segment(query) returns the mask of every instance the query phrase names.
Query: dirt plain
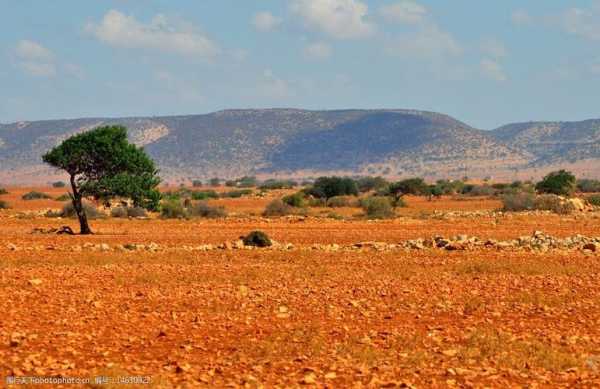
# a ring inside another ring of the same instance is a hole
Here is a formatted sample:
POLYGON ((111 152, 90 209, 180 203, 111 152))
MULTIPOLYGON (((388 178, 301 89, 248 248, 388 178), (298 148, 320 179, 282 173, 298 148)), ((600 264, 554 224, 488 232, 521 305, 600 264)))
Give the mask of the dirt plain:
MULTIPOLYGON (((55 200, 22 201, 20 197, 32 188, 8 188, 10 193, 0 197, 13 207, 0 213, 0 376, 47 376, 84 377, 151 376, 150 387, 455 387, 600 387, 600 254, 576 250, 524 251, 489 250, 447 251, 438 249, 381 251, 372 249, 328 251, 310 248, 316 244, 350 244, 368 241, 395 243, 409 239, 464 234, 496 239, 513 239, 539 230, 559 238, 577 235, 600 236, 600 215, 593 213, 567 215, 471 214, 476 211, 492 211, 501 205, 495 199, 445 199, 430 201, 413 197, 395 220, 365 221, 357 208, 334 209, 344 220, 321 217, 332 210, 314 209, 307 218, 263 218, 258 215, 277 192, 266 197, 216 200, 227 208, 231 216, 225 220, 93 219, 94 236, 32 234, 32 229, 77 225, 76 220, 47 218, 29 213, 62 206, 55 200), (240 236, 260 228, 278 242, 294 244, 294 249, 185 251, 177 248, 235 241, 240 236), (165 250, 113 251, 117 245, 154 243, 165 250), (108 244, 110 251, 71 249, 87 244, 108 244)), ((59 189, 37 188, 55 197, 66 191, 59 189)))

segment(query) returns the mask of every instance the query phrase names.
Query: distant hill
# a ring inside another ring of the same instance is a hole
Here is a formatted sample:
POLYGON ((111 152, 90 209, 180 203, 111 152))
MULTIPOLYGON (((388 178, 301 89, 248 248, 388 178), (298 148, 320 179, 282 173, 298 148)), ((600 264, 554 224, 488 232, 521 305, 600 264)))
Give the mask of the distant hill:
POLYGON ((491 131, 478 130, 446 115, 416 110, 355 110, 313 111, 294 109, 223 110, 212 114, 162 117, 100 118, 23 122, 0 125, 0 180, 4 183, 44 183, 58 173, 41 164, 41 154, 71 135, 100 125, 119 124, 129 127, 131 140, 144 147, 157 162, 164 180, 171 181, 215 177, 230 178, 250 174, 262 176, 316 176, 324 174, 373 174, 394 177, 421 175, 431 179, 445 177, 475 177, 524 178, 540 174, 560 163, 579 169, 578 164, 594 166, 600 161, 600 120, 575 123, 531 123, 513 124, 491 131))

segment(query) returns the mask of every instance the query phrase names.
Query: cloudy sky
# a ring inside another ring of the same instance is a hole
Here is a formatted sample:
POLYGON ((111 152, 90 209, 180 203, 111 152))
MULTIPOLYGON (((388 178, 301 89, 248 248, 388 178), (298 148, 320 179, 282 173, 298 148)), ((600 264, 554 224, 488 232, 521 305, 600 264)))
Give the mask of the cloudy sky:
POLYGON ((462 0, 445 1, 423 0, 144 0, 66 1, 0 0, 2 33, 0 39, 0 122, 56 118, 182 114, 203 113, 229 108, 293 107, 315 109, 362 108, 411 108, 444 112, 479 128, 488 129, 510 122, 532 120, 576 120, 600 117, 600 0, 518 0, 484 1, 462 0))

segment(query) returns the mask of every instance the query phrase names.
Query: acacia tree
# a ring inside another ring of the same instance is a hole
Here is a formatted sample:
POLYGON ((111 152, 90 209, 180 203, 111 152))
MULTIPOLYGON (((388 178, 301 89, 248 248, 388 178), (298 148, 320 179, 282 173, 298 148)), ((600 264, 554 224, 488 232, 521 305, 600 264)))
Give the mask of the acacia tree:
POLYGON ((128 198, 133 201, 134 206, 142 207, 149 210, 155 210, 159 205, 161 196, 157 188, 160 181, 154 163, 146 154, 143 149, 129 143, 127 139, 127 129, 122 126, 105 126, 72 136, 43 156, 43 161, 52 166, 66 171, 70 177, 71 192, 70 196, 79 221, 81 234, 92 234, 82 202, 84 198, 91 198, 106 202, 115 197, 128 198))

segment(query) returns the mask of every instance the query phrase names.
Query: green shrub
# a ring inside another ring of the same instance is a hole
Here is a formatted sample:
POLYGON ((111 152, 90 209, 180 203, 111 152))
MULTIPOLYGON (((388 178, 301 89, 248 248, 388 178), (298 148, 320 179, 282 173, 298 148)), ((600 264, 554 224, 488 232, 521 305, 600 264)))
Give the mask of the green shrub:
POLYGON ((586 199, 588 202, 589 203, 594 206, 600 206, 600 195, 598 194, 594 195, 592 195, 587 197, 586 199))
POLYGON ((192 187, 201 187, 203 186, 203 182, 200 180, 193 180, 192 183, 192 187))
POLYGON ((223 198, 241 198, 241 197, 253 194, 253 190, 249 189, 244 189, 240 190, 237 190, 225 192, 221 194, 222 199, 223 198))
POLYGON ((530 210, 534 209, 535 205, 535 195, 528 193, 519 193, 515 194, 504 195, 502 198, 503 207, 503 211, 509 211, 514 212, 530 210))
POLYGON ((22 196, 22 199, 27 201, 32 200, 45 199, 49 199, 52 197, 47 194, 42 192, 34 191, 32 191, 27 193, 22 196))
POLYGON ((214 177, 216 178, 211 178, 209 181, 209 185, 215 187, 220 186, 221 180, 220 178, 214 177))
POLYGON ((416 195, 420 196, 429 194, 429 187, 422 178, 411 178, 390 184, 389 189, 390 194, 405 195, 416 195))
POLYGON ((271 179, 264 181, 259 187, 260 190, 267 190, 286 189, 290 189, 296 186, 297 186, 297 182, 290 180, 280 180, 271 179))
POLYGON ((600 182, 599 180, 591 179, 581 179, 577 181, 577 189, 579 192, 586 193, 600 193, 600 182))
POLYGON ((61 195, 56 198, 55 197, 55 201, 61 201, 59 202, 70 201, 71 199, 71 198, 69 194, 65 193, 66 194, 61 195))
POLYGON ((264 210, 263 215, 268 217, 277 216, 284 216, 289 215, 294 213, 293 207, 284 202, 280 199, 275 199, 268 204, 264 210))
POLYGON ((354 195, 354 196, 358 195, 358 188, 356 182, 350 178, 346 177, 338 177, 335 176, 331 177, 321 177, 317 179, 311 188, 307 190, 307 193, 317 198, 323 198, 328 199, 337 196, 354 195))
POLYGON ((111 217, 116 218, 127 218, 128 216, 126 207, 120 206, 112 209, 111 210, 111 217))
POLYGON ((332 208, 349 207, 352 205, 350 200, 348 197, 344 196, 335 196, 333 197, 328 199, 327 202, 327 206, 332 208))
POLYGON ((389 182, 382 177, 378 176, 379 177, 366 176, 368 177, 362 177, 356 180, 357 185, 360 192, 363 193, 368 192, 372 190, 377 190, 384 187, 388 186, 389 182))
POLYGON ((306 195, 302 192, 298 192, 293 194, 285 196, 282 199, 283 202, 288 205, 294 207, 299 208, 303 208, 305 207, 307 202, 305 196, 306 195))
POLYGON ((8 202, 4 201, 5 200, 0 200, 0 209, 9 209, 11 208, 8 202))
POLYGON ((567 214, 571 213, 575 210, 573 205, 566 202, 558 196, 553 194, 545 194, 537 196, 535 200, 534 209, 539 210, 551 211, 558 214, 567 214))
POLYGON ((204 191, 195 191, 191 193, 191 199, 196 200, 202 200, 215 199, 219 198, 219 194, 213 190, 208 190, 204 191))
POLYGON ((243 238, 243 242, 246 246, 263 247, 268 247, 272 246, 272 242, 266 233, 256 230, 258 231, 253 231, 243 238))
POLYGON ((52 187, 57 188, 62 188, 66 187, 66 183, 62 181, 52 182, 52 187))
POLYGON ((463 181, 458 180, 454 181, 448 180, 437 180, 435 186, 435 187, 441 189, 443 195, 451 195, 461 193, 465 185, 463 181))
POLYGON ((142 207, 128 207, 127 210, 127 215, 134 218, 139 217, 147 217, 147 210, 142 207))
POLYGON ((8 194, 8 191, 4 188, 0 188, 0 195, 4 195, 8 194))
POLYGON ((469 184, 464 186, 462 194, 469 196, 492 196, 496 194, 496 190, 493 187, 486 184, 484 185, 475 185, 469 184))
POLYGON ((184 207, 181 201, 172 199, 164 201, 161 205, 161 218, 168 219, 178 219, 187 218, 187 211, 184 207))
POLYGON ((390 218, 394 216, 392 205, 388 197, 374 196, 366 198, 361 201, 361 205, 368 219, 381 219, 390 218))
POLYGON ((542 179, 542 181, 538 182, 535 187, 539 193, 547 194, 551 194, 563 196, 571 196, 574 192, 576 188, 576 177, 571 173, 564 170, 551 172, 542 179))
POLYGON ((211 206, 205 202, 201 201, 193 205, 187 209, 187 214, 194 217, 211 218, 223 218, 227 217, 227 213, 224 207, 211 206))
MULTIPOLYGON (((85 202, 82 205, 88 219, 99 219, 104 218, 107 216, 100 211, 92 204, 85 202)), ((73 218, 77 217, 73 204, 71 202, 64 205, 61 211, 54 215, 59 217, 68 218, 73 218)))

